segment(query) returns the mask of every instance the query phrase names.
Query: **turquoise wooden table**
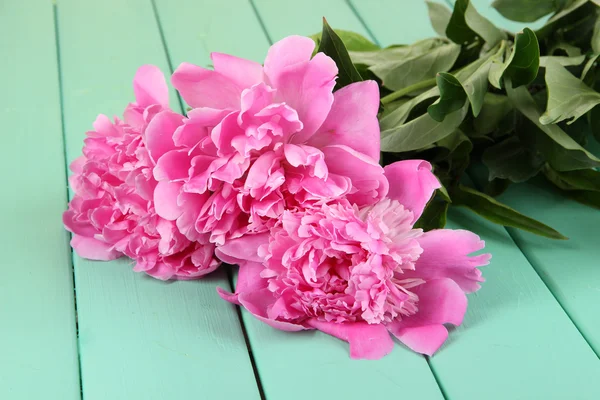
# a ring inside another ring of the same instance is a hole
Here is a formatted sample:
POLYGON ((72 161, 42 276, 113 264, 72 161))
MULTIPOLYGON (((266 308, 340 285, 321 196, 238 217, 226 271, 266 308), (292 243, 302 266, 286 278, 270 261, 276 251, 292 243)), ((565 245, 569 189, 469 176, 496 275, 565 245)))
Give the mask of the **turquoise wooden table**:
MULTIPOLYGON (((600 399, 600 287, 599 212, 560 197, 539 185, 522 185, 511 188, 501 200, 570 236, 570 241, 556 242, 493 225, 461 210, 451 212, 451 227, 471 229, 482 236, 494 258, 484 272, 487 281, 481 291, 469 297, 470 307, 463 325, 450 333, 450 339, 432 359, 412 353, 398 344, 392 354, 379 361, 349 360, 347 344, 318 332, 284 333, 266 326, 217 297, 215 287, 231 287, 223 271, 201 281, 164 283, 133 272, 128 261, 90 262, 73 255, 60 219, 69 197, 66 165, 80 153, 84 136, 98 113, 117 114, 132 97, 131 80, 138 65, 152 62, 168 74, 183 60, 208 66, 210 51, 228 52, 261 62, 270 43, 290 34, 318 33, 323 15, 336 28, 355 30, 383 45, 411 42, 434 35, 422 0, 57 0, 0 1, 0 119, 2 146, 0 150, 2 278, 0 284, 0 399, 99 400, 131 399, 381 399, 600 399)), ((506 29, 520 30, 519 24, 506 22, 484 1, 474 1, 481 13, 506 29)), ((173 108, 180 107, 173 92, 173 108)))

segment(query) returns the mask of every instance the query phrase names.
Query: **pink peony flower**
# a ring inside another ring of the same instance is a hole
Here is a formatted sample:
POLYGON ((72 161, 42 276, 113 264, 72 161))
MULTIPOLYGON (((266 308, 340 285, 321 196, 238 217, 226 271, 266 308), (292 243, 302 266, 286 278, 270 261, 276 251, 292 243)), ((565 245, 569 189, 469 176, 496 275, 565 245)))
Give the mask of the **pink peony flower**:
POLYGON ((124 120, 115 119, 114 123, 106 116, 100 115, 94 123, 94 131, 88 132, 83 151, 83 155, 71 164, 72 175, 70 181, 74 196, 62 218, 67 229, 73 233, 71 245, 81 257, 97 260, 110 260, 125 255, 135 260, 135 271, 144 271, 157 279, 191 279, 199 277, 216 269, 219 264, 214 257, 214 245, 207 242, 208 236, 194 235, 191 240, 178 230, 175 223, 156 214, 153 198, 157 183, 151 174, 155 164, 148 152, 146 131, 156 124, 156 115, 168 109, 168 89, 162 73, 155 66, 143 66, 137 71, 134 81, 134 90, 137 102, 128 105, 124 113, 124 120))
POLYGON ((478 236, 468 231, 443 229, 426 232, 412 227, 439 183, 427 162, 411 160, 396 163, 384 168, 392 186, 388 197, 375 204, 360 207, 345 200, 319 207, 284 211, 278 223, 272 227, 270 237, 263 242, 254 244, 258 251, 241 265, 235 294, 219 291, 223 298, 244 307, 258 318, 277 328, 285 330, 317 329, 349 342, 351 357, 377 359, 390 352, 394 347, 389 332, 416 352, 432 355, 449 335, 443 323, 461 324, 467 305, 466 293, 476 291, 483 280, 477 267, 488 264, 490 254, 468 256, 485 245, 478 236))
POLYGON ((250 248, 258 235, 265 236, 286 209, 318 207, 335 199, 345 198, 359 205, 372 204, 384 197, 388 189, 382 168, 379 164, 378 87, 374 81, 355 83, 333 93, 337 71, 334 61, 321 52, 310 59, 315 45, 310 38, 290 36, 271 46, 263 66, 254 62, 219 53, 211 54, 215 71, 184 63, 173 74, 172 81, 186 102, 193 107, 183 125, 178 123, 178 116, 170 111, 161 112, 156 118, 162 120, 147 130, 150 154, 158 162, 153 174, 159 182, 155 195, 156 211, 162 218, 175 221, 182 232, 210 235, 210 241, 217 244, 217 255, 225 261, 235 263, 241 260, 227 254, 231 248, 250 248))

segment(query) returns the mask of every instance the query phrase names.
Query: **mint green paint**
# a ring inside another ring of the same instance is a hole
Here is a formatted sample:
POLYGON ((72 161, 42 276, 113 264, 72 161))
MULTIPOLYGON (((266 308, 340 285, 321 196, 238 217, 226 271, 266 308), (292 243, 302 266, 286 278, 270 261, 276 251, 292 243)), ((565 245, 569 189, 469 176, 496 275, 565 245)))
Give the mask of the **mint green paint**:
POLYGON ((266 0, 253 0, 272 40, 276 41, 290 35, 311 35, 322 31, 322 18, 325 17, 333 29, 352 30, 370 39, 369 34, 352 10, 344 0, 311 0, 294 2, 290 1, 266 0))
POLYGON ((67 204, 66 193, 60 103, 52 5, 48 0, 29 1, 26 8, 18 2, 1 2, 0 7, 0 51, 2 55, 0 87, 0 122, 3 142, 0 151, 0 180, 3 189, 0 198, 1 221, 0 248, 2 253, 0 291, 0 399, 15 400, 46 399, 79 400, 79 382, 71 258, 67 233, 62 229, 61 214, 67 204))
MULTIPOLYGON (((505 230, 463 210, 455 210, 449 214, 449 227, 468 229, 478 233, 487 243, 486 249, 493 254, 492 264, 482 270, 487 280, 480 292, 470 296, 469 310, 462 326, 451 332, 449 340, 432 359, 430 363, 448 399, 552 399, 569 398, 590 400, 600 398, 600 389, 596 381, 600 373, 600 362, 594 353, 505 230)), ((371 11, 361 15, 368 26, 383 45, 403 43, 404 31, 421 34, 420 39, 431 36, 430 30, 422 27, 427 18, 426 7, 420 7, 419 15, 412 17, 413 25, 400 26, 382 23, 382 14, 371 11)), ((525 190, 517 197, 531 209, 544 210, 537 195, 525 190)), ((544 239, 536 239, 541 244, 538 248, 539 254, 549 255, 561 243, 544 239)), ((404 11, 401 1, 390 5, 386 15, 396 15, 404 11)), ((374 10, 366 0, 352 0, 357 9, 374 10)), ((589 310, 588 315, 597 317, 592 305, 585 305, 579 304, 580 311, 589 310)), ((571 209, 553 215, 566 221, 571 209)), ((569 278, 582 285, 590 283, 573 275, 569 278)), ((588 218, 598 212, 588 209, 588 218)), ((531 211, 516 207, 526 213, 531 211)), ((545 222, 553 223, 546 218, 545 222)))
MULTIPOLYGON (((485 239, 494 259, 483 271, 487 281, 480 292, 470 296, 470 307, 462 327, 451 331, 448 343, 429 361, 447 399, 599 399, 600 362, 590 346, 600 350, 600 320, 596 305, 600 302, 597 234, 600 212, 569 201, 538 185, 521 185, 510 189, 502 199, 516 208, 551 225, 572 239, 567 242, 557 242, 510 230, 524 256, 504 230, 459 209, 450 214, 451 227, 475 230, 485 239)), ((58 77, 51 2, 37 0, 26 7, 6 3, 0 7, 0 48, 4 57, 0 87, 0 119, 8 142, 0 160, 3 182, 8 190, 0 198, 4 212, 5 278, 0 286, 0 317, 6 323, 0 331, 0 399, 80 399, 70 254, 59 217, 66 204, 58 77), (36 232, 35 247, 31 250, 31 232, 36 232), (32 203, 43 193, 43 203, 32 203)), ((258 390, 234 307, 218 299, 215 286, 230 287, 222 271, 203 281, 163 283, 133 272, 129 261, 93 262, 74 257, 84 399, 259 399, 258 390)), ((67 159, 72 161, 80 152, 84 135, 99 112, 118 116, 133 95, 130 82, 139 64, 154 63, 168 73, 169 66, 150 0, 117 1, 58 0, 58 16, 67 159)), ((346 343, 317 332, 287 333, 270 328, 243 311, 243 318, 266 398, 272 400, 397 396, 418 399, 443 399, 426 359, 397 345, 393 353, 380 361, 351 361, 346 343)), ((382 44, 407 43, 433 35, 424 3, 388 0, 341 0, 280 1, 253 0, 272 40, 291 34, 311 34, 319 31, 322 15, 335 27, 374 35, 382 44), (363 27, 352 6, 369 27, 363 27)), ((221 51, 262 62, 269 44, 249 1, 155 0, 172 66, 185 60, 205 66, 210 64, 209 51, 221 51)), ((488 1, 474 1, 481 13, 503 28, 516 30, 484 6, 488 1)), ((172 92, 172 107, 179 106, 172 92)))
MULTIPOLYGON (((79 321, 83 395, 86 400, 145 399, 235 399, 259 399, 257 387, 235 308, 219 298, 215 290, 216 286, 228 286, 227 280, 222 272, 200 282, 161 282, 132 271, 132 264, 124 259, 111 262, 91 262, 74 257, 79 321)), ((58 5, 58 15, 64 96, 64 112, 68 159, 72 160, 79 155, 85 132, 91 128, 97 113, 121 114, 127 102, 133 100, 132 79, 137 68, 144 63, 156 64, 169 75, 167 61, 150 1, 134 0, 127 1, 61 0, 58 5)), ((177 102, 173 92, 171 104, 176 107, 177 102)), ((192 12, 202 13, 200 4, 192 12)), ((179 9, 182 14, 191 10, 179 9)))
MULTIPOLYGON (((416 386, 420 388, 419 399, 443 399, 424 358, 399 347, 394 353, 379 362, 354 361, 349 358, 347 343, 317 332, 287 333, 271 328, 244 311, 243 316, 262 385, 267 399, 304 399, 308 396, 317 399, 338 397, 351 399, 371 395, 383 395, 398 392, 401 387, 416 386), (369 385, 350 385, 342 383, 355 381, 369 382, 369 385), (312 395, 298 386, 306 385, 311 387, 312 395)), ((161 23, 174 66, 186 59, 201 65, 210 64, 209 53, 213 51, 226 52, 247 57, 259 62, 264 60, 269 43, 253 13, 250 4, 245 2, 236 3, 236 7, 225 6, 221 3, 209 1, 203 3, 204 13, 179 13, 177 9, 191 9, 192 0, 157 0, 161 23), (243 35, 231 32, 231 26, 243 26, 243 35)), ((291 34, 310 34, 320 30, 322 15, 331 15, 331 21, 337 21, 344 27, 351 29, 358 26, 358 21, 343 1, 311 1, 304 2, 258 1, 256 5, 270 36, 275 40, 291 34)))

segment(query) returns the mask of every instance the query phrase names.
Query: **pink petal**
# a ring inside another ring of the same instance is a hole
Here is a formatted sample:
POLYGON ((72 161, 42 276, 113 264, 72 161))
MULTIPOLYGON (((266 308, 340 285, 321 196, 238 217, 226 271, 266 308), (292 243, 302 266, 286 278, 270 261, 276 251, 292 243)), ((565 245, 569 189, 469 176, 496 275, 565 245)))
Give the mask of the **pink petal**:
POLYGON ((307 144, 320 148, 329 145, 345 145, 378 161, 380 156, 380 131, 377 116, 379 105, 379 89, 376 81, 364 81, 351 84, 335 92, 333 105, 327 118, 316 134, 310 138, 307 144))
POLYGON ((165 181, 159 181, 154 191, 154 204, 156 213, 161 217, 167 220, 174 221, 182 214, 183 210, 177 205, 177 199, 181 189, 182 184, 165 181))
POLYGON ((145 143, 151 158, 155 162, 165 153, 175 148, 173 141, 173 135, 177 128, 182 124, 183 116, 168 109, 157 114, 148 125, 145 134, 145 143))
POLYGON ((447 337, 447 331, 443 324, 448 323, 455 325, 460 325, 467 309, 467 300, 466 296, 459 286, 452 279, 445 278, 429 281, 413 289, 414 293, 418 296, 418 313, 390 323, 386 326, 396 337, 414 351, 425 354, 432 355, 443 343, 447 337))
POLYGON ((388 195, 389 198, 397 200, 406 208, 413 212, 415 221, 420 217, 425 207, 436 189, 440 188, 441 184, 432 172, 432 167, 430 163, 422 160, 408 160, 396 162, 385 167, 385 175, 389 182, 390 189, 388 195))
POLYGON ((443 325, 439 324, 429 325, 405 328, 397 331, 394 335, 404 344, 415 352, 431 356, 438 350, 448 337, 448 331, 443 325))
POLYGON ((427 232, 416 239, 424 251, 416 263, 414 271, 404 270, 403 278, 420 278, 427 281, 432 279, 449 278, 455 281, 463 291, 469 293, 480 289, 479 283, 484 281, 477 267, 487 265, 491 257, 490 253, 473 256, 468 255, 484 248, 485 242, 472 232, 464 230, 457 230, 441 229, 427 232))
POLYGON ((71 240, 71 246, 80 257, 92 260, 96 260, 107 261, 116 259, 123 255, 119 252, 114 250, 111 245, 100 241, 94 238, 81 236, 74 233, 71 240))
POLYGON ((323 332, 348 342, 350 346, 350 356, 354 359, 379 359, 388 354, 393 350, 394 343, 389 334, 385 326, 378 324, 369 324, 365 322, 343 323, 326 322, 315 319, 310 319, 307 324, 323 332))
POLYGON ((309 61, 289 66, 280 72, 278 79, 273 85, 277 89, 275 100, 286 104, 296 110, 303 127, 301 131, 294 134, 291 142, 297 144, 305 143, 317 130, 324 122, 332 106, 334 97, 332 91, 335 85, 335 79, 338 71, 335 62, 323 53, 319 53, 309 61))
POLYGON ((226 54, 211 52, 211 57, 215 71, 228 78, 241 88, 249 88, 263 80, 263 70, 262 65, 256 62, 226 54))
POLYGON ((143 65, 136 72, 133 83, 136 100, 137 104, 142 107, 146 107, 157 104, 167 108, 169 100, 168 86, 167 85, 163 74, 158 67, 151 65, 143 65))
POLYGON ((384 169, 373 159, 346 146, 340 145, 330 145, 321 149, 325 155, 325 160, 330 173, 345 176, 351 179, 354 191, 347 195, 347 199, 351 202, 359 206, 370 205, 385 197, 388 191, 388 182, 384 175, 384 169))
POLYGON ((156 180, 181 181, 189 177, 189 169, 191 165, 191 158, 188 151, 184 149, 180 150, 171 150, 162 154, 158 160, 153 170, 153 175, 156 180))
POLYGON ((314 41, 308 37, 298 36, 288 36, 272 45, 269 50, 264 63, 264 70, 271 83, 276 86, 281 74, 286 67, 303 62, 310 61, 315 45, 314 41))
POLYGON ((217 247, 215 253, 221 261, 231 264, 238 264, 245 261, 260 262, 264 261, 263 258, 258 255, 258 248, 264 244, 268 244, 270 234, 266 233, 254 234, 248 234, 236 239, 231 239, 225 242, 225 244, 217 247))
POLYGON ((182 63, 176 70, 171 78, 173 86, 178 90, 184 100, 192 107, 208 107, 218 109, 239 109, 240 97, 243 88, 239 87, 236 83, 229 78, 215 71, 210 70, 188 63, 182 63))

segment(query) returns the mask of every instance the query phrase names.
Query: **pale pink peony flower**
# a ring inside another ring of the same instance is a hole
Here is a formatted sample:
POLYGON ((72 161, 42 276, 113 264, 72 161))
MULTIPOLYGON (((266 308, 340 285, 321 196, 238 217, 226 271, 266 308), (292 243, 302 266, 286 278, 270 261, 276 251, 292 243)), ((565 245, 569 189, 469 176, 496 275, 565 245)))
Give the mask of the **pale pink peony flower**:
POLYGON ((442 344, 449 334, 443 324, 461 325, 467 306, 466 293, 476 291, 483 280, 477 267, 488 264, 490 254, 468 256, 484 247, 484 242, 469 231, 443 229, 426 232, 412 227, 439 183, 427 162, 411 160, 396 163, 384 168, 391 187, 388 197, 373 205, 359 207, 344 201, 302 210, 286 210, 263 244, 256 243, 257 252, 248 258, 246 249, 232 250, 232 256, 246 257, 249 261, 241 263, 235 295, 219 290, 222 297, 247 309, 258 318, 279 329, 288 330, 317 329, 349 342, 351 357, 377 359, 390 352, 394 347, 389 332, 416 352, 432 355, 442 344))
POLYGON ((152 174, 154 163, 147 150, 145 131, 155 124, 155 116, 168 108, 168 90, 163 74, 155 66, 143 66, 137 71, 134 81, 134 90, 137 102, 129 104, 124 113, 124 120, 115 119, 114 123, 106 116, 100 115, 94 123, 94 131, 88 132, 83 151, 84 155, 73 162, 70 167, 74 173, 69 180, 75 194, 62 218, 67 229, 73 233, 71 245, 81 257, 97 260, 109 260, 125 255, 136 261, 135 271, 144 271, 157 279, 190 279, 197 278, 216 269, 219 263, 214 257, 214 245, 207 242, 208 236, 195 235, 191 240, 178 230, 176 224, 157 215, 153 200, 156 182, 152 174))
POLYGON ((183 232, 196 231, 199 235, 210 234, 210 241, 217 244, 217 255, 226 261, 234 263, 238 261, 222 251, 222 246, 248 248, 256 239, 257 234, 265 236, 284 211, 289 209, 314 207, 342 197, 360 205, 374 204, 388 192, 387 181, 379 164, 378 87, 374 81, 355 83, 333 93, 337 71, 334 61, 321 52, 311 58, 314 47, 313 40, 292 35, 271 46, 263 66, 254 62, 219 53, 211 54, 215 71, 184 63, 173 74, 172 81, 187 103, 193 107, 183 125, 178 125, 177 116, 167 110, 155 117, 163 122, 159 130, 148 129, 148 138, 157 137, 156 148, 149 144, 151 156, 158 161, 153 175, 159 182, 155 195, 158 215, 174 221, 183 232))

